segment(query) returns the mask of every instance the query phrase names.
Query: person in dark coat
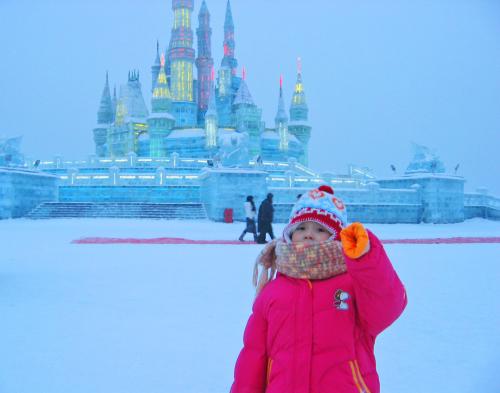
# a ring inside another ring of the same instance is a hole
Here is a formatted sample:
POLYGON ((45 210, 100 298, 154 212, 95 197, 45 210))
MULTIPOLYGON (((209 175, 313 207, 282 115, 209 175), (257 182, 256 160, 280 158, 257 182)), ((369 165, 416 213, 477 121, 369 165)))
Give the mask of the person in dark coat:
POLYGON ((257 235, 255 219, 256 213, 256 207, 252 196, 247 196, 246 201, 244 205, 246 220, 246 226, 244 230, 239 238, 240 241, 244 241, 244 236, 248 233, 253 233, 254 241, 257 242, 257 235))
POLYGON ((273 201, 273 194, 269 193, 266 198, 261 204, 259 208, 258 217, 258 227, 259 235, 257 241, 259 243, 266 243, 266 236, 268 233, 273 240, 275 237, 273 231, 272 224, 274 212, 273 201))

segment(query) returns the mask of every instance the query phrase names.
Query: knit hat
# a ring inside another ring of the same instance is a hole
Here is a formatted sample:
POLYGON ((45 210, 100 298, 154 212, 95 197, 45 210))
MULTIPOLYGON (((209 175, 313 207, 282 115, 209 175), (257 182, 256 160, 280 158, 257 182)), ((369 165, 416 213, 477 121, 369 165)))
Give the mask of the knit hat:
POLYGON ((293 232, 298 226, 301 223, 309 221, 315 222, 327 228, 332 234, 331 239, 340 240, 340 233, 343 227, 347 226, 347 217, 344 203, 338 198, 333 195, 334 191, 330 186, 322 185, 318 189, 314 189, 308 192, 303 194, 293 207, 288 225, 284 228, 283 236, 287 242, 291 242, 291 237, 293 232))

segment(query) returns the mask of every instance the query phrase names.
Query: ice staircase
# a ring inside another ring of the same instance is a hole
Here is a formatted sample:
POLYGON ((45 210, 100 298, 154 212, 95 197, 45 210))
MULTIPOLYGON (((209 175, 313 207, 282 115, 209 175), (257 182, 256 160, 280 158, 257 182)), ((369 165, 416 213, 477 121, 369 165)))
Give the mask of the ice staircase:
POLYGON ((206 211, 201 203, 134 203, 102 202, 48 202, 40 204, 24 218, 35 219, 68 218, 125 218, 158 219, 207 219, 206 211))

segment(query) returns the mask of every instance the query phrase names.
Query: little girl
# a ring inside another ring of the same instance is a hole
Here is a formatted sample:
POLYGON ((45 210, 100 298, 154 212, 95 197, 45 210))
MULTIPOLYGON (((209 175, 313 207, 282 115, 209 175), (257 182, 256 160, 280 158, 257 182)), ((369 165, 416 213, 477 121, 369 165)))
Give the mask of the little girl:
POLYGON ((341 200, 335 197, 330 187, 322 186, 301 196, 293 208, 290 220, 283 233, 283 239, 273 241, 266 246, 257 260, 254 275, 257 294, 244 334, 244 346, 237 360, 231 393, 379 393, 380 389, 374 354, 374 346, 377 335, 395 321, 405 308, 407 302, 405 290, 377 237, 357 222, 347 226, 345 207, 341 200), (259 264, 263 268, 257 280, 259 264))

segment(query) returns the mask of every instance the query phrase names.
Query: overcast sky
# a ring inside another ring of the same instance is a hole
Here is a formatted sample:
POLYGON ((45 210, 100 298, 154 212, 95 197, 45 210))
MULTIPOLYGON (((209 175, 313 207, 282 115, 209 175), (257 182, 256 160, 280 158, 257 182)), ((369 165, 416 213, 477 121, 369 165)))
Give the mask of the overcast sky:
MULTIPOLYGON (((280 73, 284 75, 284 95, 289 106, 295 77, 297 55, 302 57, 304 83, 313 130, 309 149, 311 169, 345 174, 350 163, 372 168, 378 177, 391 176, 391 163, 402 174, 412 156, 411 141, 436 149, 450 174, 460 162, 458 173, 467 179, 466 190, 473 191, 478 187, 486 187, 500 197, 500 2, 493 0, 410 0, 406 1, 348 0, 232 0, 237 56, 240 66, 246 66, 249 89, 268 126, 273 126, 277 105, 280 73)), ((154 60, 157 38, 163 51, 168 44, 172 22, 171 0, 0 0, 0 46, 2 50, 0 65, 0 136, 24 135, 23 150, 29 157, 47 159, 59 154, 68 159, 81 159, 94 152, 92 132, 107 69, 112 86, 126 83, 129 69, 139 69, 145 101, 150 104, 151 66, 154 60)), ((213 32, 212 50, 217 69, 222 57, 223 24, 226 0, 207 0, 213 32)), ((194 28, 202 0, 195 0, 194 28)))

